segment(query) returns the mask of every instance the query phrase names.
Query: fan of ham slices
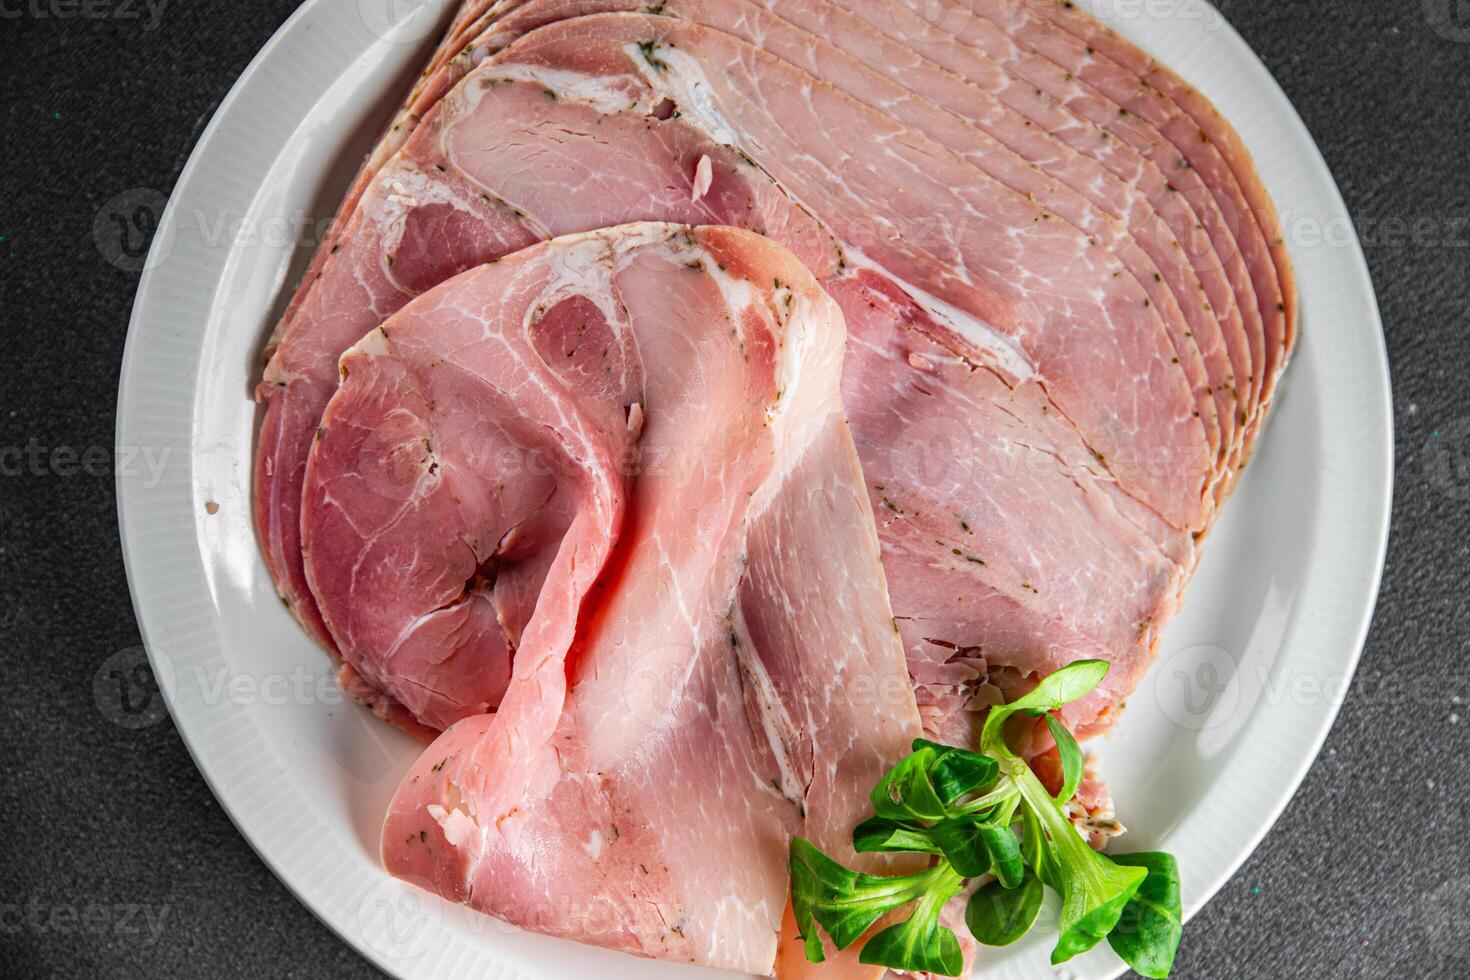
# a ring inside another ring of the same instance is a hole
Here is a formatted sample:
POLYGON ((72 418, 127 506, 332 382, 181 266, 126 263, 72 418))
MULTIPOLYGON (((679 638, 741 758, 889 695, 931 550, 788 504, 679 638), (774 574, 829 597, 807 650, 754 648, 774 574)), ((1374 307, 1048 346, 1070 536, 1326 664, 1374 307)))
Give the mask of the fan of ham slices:
MULTIPOLYGON (((519 926, 636 953, 769 974, 776 964, 788 838, 795 832, 846 858, 866 789, 915 734, 971 746, 986 710, 1075 659, 1111 660, 1105 684, 1063 714, 1080 738, 1108 730, 1139 681, 1264 423, 1295 338, 1296 296, 1274 209, 1238 136, 1190 86, 1071 5, 1037 0, 660 0, 466 0, 414 89, 363 167, 268 347, 254 512, 269 571, 301 625, 341 663, 342 685, 384 717, 434 743, 397 793, 382 840, 388 869, 519 926), (689 834, 719 813, 717 845, 689 834)), ((848 956, 821 968, 842 976, 858 970, 848 956)), ((816 969, 783 955, 783 976, 816 969)))
POLYGON ((346 353, 310 459, 305 486, 308 569, 325 621, 362 641, 350 648, 359 669, 411 705, 493 699, 500 710, 464 718, 437 739, 399 789, 382 833, 388 869, 521 926, 636 953, 760 973, 771 972, 786 895, 786 844, 796 832, 852 857, 850 830, 867 805, 867 788, 904 754, 921 729, 886 594, 873 519, 840 399, 844 333, 840 311, 792 254, 762 237, 732 229, 639 224, 559 239, 462 274, 414 301, 346 353), (495 615, 513 610, 515 656, 506 685, 507 643, 495 615))

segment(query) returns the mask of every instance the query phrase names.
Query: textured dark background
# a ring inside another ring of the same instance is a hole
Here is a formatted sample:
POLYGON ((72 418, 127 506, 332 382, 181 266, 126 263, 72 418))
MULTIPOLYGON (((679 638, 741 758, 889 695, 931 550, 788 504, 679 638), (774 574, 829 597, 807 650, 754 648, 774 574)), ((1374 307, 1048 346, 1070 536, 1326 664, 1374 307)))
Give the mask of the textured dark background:
MULTIPOLYGON (((93 224, 105 202, 132 188, 170 190, 198 135, 241 70, 296 5, 295 0, 171 0, 153 16, 144 0, 0 0, 0 368, 0 541, 0 977, 371 976, 375 971, 308 914, 258 860, 218 807, 168 721, 135 731, 111 725, 93 698, 93 680, 104 660, 138 644, 115 524, 113 440, 115 387, 137 277, 108 264, 94 239, 93 224), (83 9, 89 16, 37 16, 83 9)), ((1222 8, 1279 79, 1320 143, 1360 228, 1386 322, 1396 395, 1398 483, 1387 578, 1362 668, 1322 758, 1266 843, 1188 930, 1176 977, 1470 977, 1470 686, 1465 679, 1470 616, 1470 172, 1470 6, 1461 0, 1340 0, 1336 4, 1231 0, 1222 8)))

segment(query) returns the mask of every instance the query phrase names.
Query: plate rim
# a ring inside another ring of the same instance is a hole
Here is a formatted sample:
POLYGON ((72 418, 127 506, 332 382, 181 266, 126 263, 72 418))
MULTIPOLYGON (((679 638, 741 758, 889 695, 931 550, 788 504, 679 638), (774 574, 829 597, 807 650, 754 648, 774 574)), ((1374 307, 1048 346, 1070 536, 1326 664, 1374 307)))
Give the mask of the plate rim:
MULTIPOLYGON (((1349 681, 1360 665, 1381 592, 1391 527, 1396 462, 1392 384, 1385 333, 1374 284, 1360 242, 1355 238, 1339 260, 1368 301, 1361 314, 1371 328, 1373 377, 1364 397, 1381 403, 1372 407, 1382 432, 1377 447, 1383 463, 1371 492, 1371 532, 1373 560, 1355 622, 1341 632, 1350 639, 1343 663, 1349 681)), ((160 685, 176 729, 196 767, 232 824, 263 862, 296 899, 352 949, 391 976, 417 975, 366 941, 361 929, 354 930, 347 910, 331 910, 309 896, 298 869, 289 868, 284 856, 269 849, 259 828, 249 826, 220 778, 207 762, 198 720, 192 718, 167 684, 160 685)), ((279 27, 245 67, 201 133, 177 179, 158 227, 168 229, 215 140, 277 53, 331 5, 328 0, 305 0, 279 27)), ((138 491, 122 468, 114 468, 119 531, 130 596, 144 646, 156 675, 162 679, 172 666, 159 660, 165 628, 156 620, 140 578, 140 558, 156 545, 145 541, 138 491)), ((115 433, 116 447, 124 447, 137 420, 132 397, 151 341, 145 324, 158 301, 160 254, 172 246, 164 234, 154 239, 137 287, 121 365, 115 433)), ((1347 697, 1330 697, 1314 726, 1311 744, 1277 789, 1248 845, 1225 862, 1226 868, 1204 889, 1200 902, 1186 911, 1186 920, 1203 909, 1238 872, 1273 829, 1318 760, 1347 697)), ((1244 51, 1263 91, 1286 109, 1312 149, 1302 168, 1325 175, 1335 215, 1348 213, 1339 185, 1304 120, 1264 64, 1224 16, 1211 5, 1203 4, 1220 21, 1226 39, 1244 51)), ((193 453, 189 454, 175 513, 190 530, 188 549, 197 552, 197 535, 193 533, 193 453)), ((201 371, 197 363, 190 365, 188 405, 196 399, 201 371)), ((442 15, 456 0, 420 0, 440 5, 442 15)), ((206 584, 197 584, 206 608, 211 602, 206 584)), ((205 287, 212 298, 221 284, 218 276, 205 287)), ((194 419, 191 414, 185 425, 192 436, 194 419)), ((162 494, 164 483, 148 491, 162 494)), ((514 971, 501 963, 502 974, 514 971)))

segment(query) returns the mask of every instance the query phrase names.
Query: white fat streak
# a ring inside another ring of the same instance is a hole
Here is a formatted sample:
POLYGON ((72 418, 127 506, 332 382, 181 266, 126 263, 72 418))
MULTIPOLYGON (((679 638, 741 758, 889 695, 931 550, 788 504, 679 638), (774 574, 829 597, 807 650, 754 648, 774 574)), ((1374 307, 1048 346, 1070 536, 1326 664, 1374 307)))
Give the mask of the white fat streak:
POLYGON ((339 368, 349 355, 355 354, 363 356, 374 357, 390 355, 393 349, 386 334, 381 326, 372 330, 344 354, 339 361, 339 368))
POLYGON ((615 327, 624 321, 612 288, 612 279, 641 250, 655 246, 675 261, 701 261, 704 272, 716 285, 734 317, 737 330, 743 320, 738 314, 761 303, 762 292, 748 280, 736 278, 720 268, 706 249, 688 236, 689 228, 683 225, 657 222, 639 222, 565 236, 555 239, 546 254, 549 272, 547 285, 526 311, 522 327, 528 331, 539 313, 572 296, 580 296, 595 303, 609 324, 615 327))
POLYGON ((712 163, 708 155, 701 154, 696 167, 691 200, 696 203, 707 193, 712 185, 713 177, 712 163))
POLYGON ((483 831, 462 801, 455 799, 457 795, 457 787, 451 784, 451 805, 447 808, 439 804, 430 804, 425 811, 440 827, 448 843, 455 848, 469 845, 473 841, 483 846, 483 831))
POLYGON ((806 786, 797 769, 782 731, 793 727, 790 717, 765 664, 749 642, 748 631, 742 628, 739 632, 739 641, 736 645, 736 660, 753 689, 763 733, 780 770, 780 794, 794 803, 803 803, 806 793, 806 786))
POLYGON ((461 211, 473 214, 473 207, 441 178, 399 158, 379 176, 378 181, 383 195, 379 205, 370 209, 369 213, 381 243, 380 248, 383 254, 390 254, 399 244, 405 228, 407 215, 417 208, 435 204, 448 204, 461 211))
POLYGON ((729 306, 738 312, 761 303, 761 293, 750 281, 733 276, 720 268, 708 251, 687 234, 692 230, 686 225, 657 222, 638 222, 625 225, 555 238, 551 255, 555 292, 608 290, 612 276, 626 266, 639 251, 656 246, 673 260, 689 262, 702 261, 704 273, 715 282, 729 306))
POLYGON ((1013 342, 992 325, 980 318, 958 308, 920 288, 899 278, 855 248, 845 247, 844 251, 849 265, 858 269, 866 268, 879 273, 890 279, 906 292, 937 322, 948 327, 994 360, 1000 368, 1018 380, 1031 380, 1036 374, 1029 361, 1013 342))
MULTIPOLYGON (((682 115, 690 120, 713 139, 737 149, 747 150, 739 134, 716 105, 708 79, 699 63, 674 47, 657 46, 651 56, 667 67, 658 68, 649 63, 648 55, 636 45, 627 45, 624 52, 639 68, 646 82, 662 95, 675 100, 682 115)), ((843 245, 850 264, 874 270, 895 281, 906 291, 938 322, 947 326, 994 359, 999 366, 1017 379, 1027 380, 1034 376, 1034 369, 1015 344, 990 324, 905 281, 899 279, 856 249, 843 245)))
MULTIPOLYGON (((799 292, 784 285, 777 289, 775 297, 777 310, 784 310, 781 356, 776 367, 778 392, 787 393, 797 390, 809 355, 818 342, 816 325, 821 314, 804 291, 799 292)), ((768 412, 773 423, 793 402, 792 397, 783 397, 768 412)), ((834 315, 841 321, 841 314, 833 311, 828 315, 834 315)))
POLYGON ((525 312, 523 326, 528 332, 539 314, 567 298, 580 296, 594 303, 610 326, 616 328, 623 320, 611 287, 614 274, 637 250, 665 239, 681 230, 681 226, 650 222, 627 225, 614 229, 602 229, 555 239, 545 255, 549 271, 547 286, 525 312))
POLYGON ((737 132, 717 106, 712 94, 712 88, 701 66, 697 61, 673 47, 658 44, 650 53, 631 43, 623 48, 627 56, 635 64, 650 87, 677 103, 679 112, 714 140, 733 147, 741 147, 742 142, 737 132), (650 56, 666 67, 659 68, 649 62, 650 56))
POLYGON ((587 104, 605 113, 621 112, 633 107, 630 92, 642 88, 633 75, 592 75, 581 72, 536 65, 515 63, 497 63, 489 70, 475 76, 473 82, 464 85, 466 104, 471 107, 476 105, 488 86, 500 81, 516 81, 537 84, 561 98, 566 98, 587 104))

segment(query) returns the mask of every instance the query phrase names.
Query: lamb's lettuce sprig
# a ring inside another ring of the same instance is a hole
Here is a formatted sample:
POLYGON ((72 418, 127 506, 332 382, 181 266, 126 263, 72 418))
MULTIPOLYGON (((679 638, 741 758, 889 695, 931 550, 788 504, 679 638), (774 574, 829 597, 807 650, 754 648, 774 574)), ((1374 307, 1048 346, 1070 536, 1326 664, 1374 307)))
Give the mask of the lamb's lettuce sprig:
POLYGON ((943 907, 973 879, 989 875, 995 879, 976 890, 966 906, 966 922, 976 940, 987 945, 1009 945, 1024 936, 1037 920, 1045 887, 1059 893, 1062 909, 1052 963, 1064 962, 1105 940, 1136 970, 1147 977, 1168 977, 1181 935, 1179 875, 1173 858, 1165 854, 1128 855, 1114 860, 1091 849, 1062 810, 1083 780, 1083 755, 1073 735, 1052 712, 1091 693, 1108 672, 1106 661, 1078 661, 1044 679, 1032 692, 1012 703, 992 709, 981 734, 979 753, 922 740, 872 790, 874 816, 854 829, 853 849, 860 853, 910 853, 926 855, 927 869, 903 877, 882 877, 852 872, 800 837, 791 844, 792 899, 797 926, 810 961, 821 962, 825 955, 818 925, 838 949, 849 948, 886 916, 912 905, 909 918, 878 931, 861 949, 860 962, 956 977, 963 967, 958 938, 938 920, 943 907), (1046 718, 1062 765, 1062 790, 1054 797, 1005 740, 1004 725, 1017 714, 1046 718))

